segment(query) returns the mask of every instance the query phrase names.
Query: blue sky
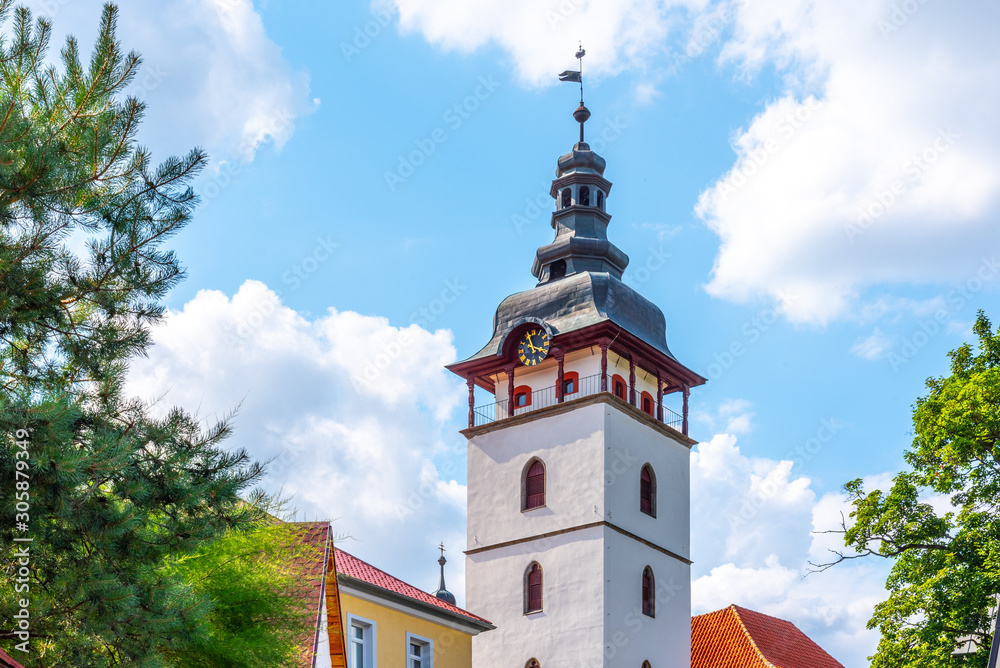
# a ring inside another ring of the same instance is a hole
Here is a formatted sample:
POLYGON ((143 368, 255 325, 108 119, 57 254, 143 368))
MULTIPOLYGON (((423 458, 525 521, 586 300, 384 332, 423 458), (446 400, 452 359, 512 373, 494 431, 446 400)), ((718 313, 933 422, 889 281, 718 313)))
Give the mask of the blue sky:
MULTIPOLYGON (((241 404, 234 442, 275 461, 268 485, 292 495, 302 516, 336 519, 346 549, 428 590, 436 586, 435 544, 449 543, 451 589, 463 589, 464 495, 463 386, 441 367, 476 351, 490 337, 494 307, 507 295, 535 284, 530 269, 535 249, 551 240, 546 193, 558 159, 575 142, 576 87, 556 81, 583 40, 591 144, 608 160, 610 236, 632 258, 627 280, 666 312, 669 344, 679 359, 711 380, 692 394, 693 435, 703 442, 693 459, 695 613, 735 603, 791 619, 850 667, 862 666, 878 638, 863 629, 886 572, 883 564, 855 564, 802 579, 807 564, 836 543, 809 532, 835 527, 843 502, 839 488, 859 476, 884 485, 910 439, 910 407, 927 377, 947 373, 947 352, 968 339, 977 308, 996 318, 1000 144, 995 118, 1000 57, 991 30, 999 17, 996 3, 934 0, 758 3, 689 1, 389 0, 308 4, 289 0, 171 0, 122 6, 121 38, 146 57, 133 91, 150 103, 142 138, 160 158, 204 145, 213 167, 199 180, 203 209, 174 243, 189 276, 167 299, 172 313, 156 334, 157 346, 132 372, 135 392, 185 406, 210 420, 241 404)), ((100 4, 89 0, 43 0, 27 4, 53 17, 57 45, 69 30, 91 45, 100 4)))

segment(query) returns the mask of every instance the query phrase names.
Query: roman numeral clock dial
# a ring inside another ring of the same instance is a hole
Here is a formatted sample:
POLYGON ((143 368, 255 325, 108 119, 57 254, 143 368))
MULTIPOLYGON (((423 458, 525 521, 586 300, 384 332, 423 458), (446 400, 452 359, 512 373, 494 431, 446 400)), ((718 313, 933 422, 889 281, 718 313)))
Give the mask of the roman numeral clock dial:
POLYGON ((526 331, 519 342, 518 353, 519 358, 522 364, 526 366, 533 366, 538 364, 545 359, 549 351, 549 338, 544 329, 538 328, 534 328, 526 331))

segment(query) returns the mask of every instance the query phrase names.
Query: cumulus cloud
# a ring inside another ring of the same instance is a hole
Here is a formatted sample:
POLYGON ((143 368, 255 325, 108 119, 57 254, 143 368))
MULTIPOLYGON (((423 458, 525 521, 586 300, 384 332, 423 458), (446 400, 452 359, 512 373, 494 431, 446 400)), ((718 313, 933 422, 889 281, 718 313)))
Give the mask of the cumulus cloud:
MULTIPOLYGON (((450 331, 429 332, 417 326, 393 327, 386 319, 333 309, 311 320, 289 308, 263 283, 247 280, 232 297, 217 291, 201 291, 180 310, 168 312, 164 324, 154 329, 154 344, 148 359, 138 360, 130 371, 130 391, 149 400, 162 396, 158 408, 179 405, 211 421, 239 406, 232 446, 246 447, 257 460, 272 460, 267 486, 291 496, 302 517, 334 519, 336 530, 354 537, 341 547, 427 589, 434 585, 434 546, 441 540, 456 548, 464 544, 465 486, 449 447, 449 417, 463 395, 463 384, 442 368, 456 358, 450 331), (412 558, 424 548, 425 560, 412 558)), ((464 591, 460 560, 455 560, 449 582, 456 592, 464 591)))
MULTIPOLYGON (((615 74, 627 69, 643 69, 650 59, 668 51, 667 37, 675 30, 683 30, 684 39, 695 38, 681 20, 682 15, 699 12, 709 5, 708 0, 618 0, 608 1, 562 0, 487 0, 472 3, 461 0, 376 0, 375 5, 381 8, 391 7, 398 12, 402 31, 419 33, 430 42, 448 50, 467 52, 489 45, 497 45, 507 53, 521 81, 531 87, 556 82, 555 74, 574 64, 571 58, 581 40, 587 49, 600 56, 587 62, 584 70, 597 76, 615 74)), ((639 98, 649 100, 656 94, 649 87, 637 90, 639 98)), ((701 45, 707 38, 703 35, 694 42, 701 45)))
MULTIPOLYGON (((129 93, 149 102, 147 118, 141 139, 163 155, 185 152, 195 145, 207 147, 214 160, 238 159, 249 162, 261 146, 268 143, 280 148, 293 134, 296 118, 314 109, 319 101, 309 98, 309 75, 294 71, 267 33, 261 16, 255 9, 251 0, 167 0, 156 3, 120 3, 119 36, 126 50, 139 50, 145 62, 129 93)), ((95 39, 103 0, 27 0, 24 4, 36 13, 53 19, 53 59, 69 31, 79 38, 82 52, 88 55, 95 39)))
MULTIPOLYGON (((885 598, 886 563, 863 561, 846 563, 822 573, 811 573, 810 563, 830 562, 832 549, 844 551, 839 535, 824 532, 841 527, 841 513, 849 513, 847 497, 836 492, 818 497, 808 477, 795 474, 793 460, 779 461, 747 457, 739 449, 735 435, 721 434, 698 446, 692 457, 692 546, 695 565, 692 589, 694 615, 737 604, 791 621, 849 668, 861 668, 877 644, 878 634, 865 628, 875 603, 885 598)), ((866 480, 872 486, 886 485, 887 475, 866 480)))
POLYGON ((854 316, 865 299, 896 284, 957 282, 972 278, 998 241, 996 221, 1000 211, 1000 133, 994 120, 1000 89, 991 84, 1000 74, 1000 58, 989 26, 1000 20, 1000 6, 988 2, 936 3, 854 0, 832 3, 815 0, 790 0, 786 2, 737 3, 732 36, 723 49, 721 61, 750 75, 771 64, 785 75, 786 91, 732 138, 736 159, 732 169, 701 194, 696 210, 722 241, 707 290, 713 295, 739 301, 791 292, 799 298, 782 309, 795 322, 824 323, 836 318, 854 316))

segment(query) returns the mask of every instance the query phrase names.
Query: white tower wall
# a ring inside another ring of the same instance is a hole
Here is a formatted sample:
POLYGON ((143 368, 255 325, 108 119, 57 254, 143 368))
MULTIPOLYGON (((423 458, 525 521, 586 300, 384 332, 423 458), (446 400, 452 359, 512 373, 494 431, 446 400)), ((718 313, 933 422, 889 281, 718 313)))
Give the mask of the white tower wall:
POLYGON ((690 668, 689 470, 689 441, 654 420, 604 393, 534 411, 475 430, 468 443, 468 550, 466 580, 468 606, 497 625, 496 629, 473 640, 473 668, 520 668, 533 656, 546 668, 641 666, 646 659, 655 667, 690 668), (546 466, 546 506, 521 512, 521 483, 526 464, 537 456, 546 466), (533 560, 543 567, 543 613, 523 614, 524 572, 533 560), (639 478, 642 465, 651 464, 657 481, 657 518, 649 517, 639 511, 639 478), (644 567, 652 567, 658 593, 655 619, 641 614, 641 580, 644 567))

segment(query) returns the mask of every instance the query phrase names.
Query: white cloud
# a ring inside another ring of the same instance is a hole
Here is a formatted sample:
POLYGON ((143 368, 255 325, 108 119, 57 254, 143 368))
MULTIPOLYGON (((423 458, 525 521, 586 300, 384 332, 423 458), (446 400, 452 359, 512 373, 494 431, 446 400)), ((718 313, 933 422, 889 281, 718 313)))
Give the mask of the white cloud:
MULTIPOLYGON (((250 0, 167 0, 156 3, 120 3, 119 37, 125 50, 139 50, 145 63, 128 92, 148 102, 147 115, 140 138, 160 155, 183 153, 196 145, 205 147, 216 162, 236 158, 249 162, 263 144, 270 143, 279 148, 293 135, 296 118, 316 108, 318 100, 310 99, 308 74, 294 71, 267 33, 262 18, 250 0)), ((24 3, 37 14, 51 17, 54 31, 50 58, 56 58, 69 31, 78 37, 84 58, 88 58, 96 36, 103 0, 28 0, 24 3)))
POLYGON ((1000 19, 997 3, 912 3, 916 13, 906 14, 892 0, 852 0, 836 3, 809 0, 741 3, 737 7, 733 37, 725 46, 721 59, 750 73, 772 64, 786 77, 787 93, 772 102, 732 139, 737 158, 733 168, 702 194, 696 209, 722 242, 708 287, 710 294, 739 301, 790 291, 800 297, 782 311, 793 321, 819 323, 854 314, 867 291, 892 289, 892 284, 964 281, 976 274, 983 255, 996 248, 996 220, 1000 212, 1000 133, 994 120, 1000 91, 993 83, 1000 74, 1000 61, 991 27, 1000 19))
MULTIPOLYGON (((430 42, 448 50, 467 52, 492 44, 498 45, 507 53, 518 76, 524 84, 535 86, 556 82, 556 73, 575 65, 572 56, 581 40, 588 51, 596 55, 584 64, 585 72, 599 76, 615 74, 627 69, 643 69, 651 57, 668 51, 667 37, 674 29, 684 29, 677 10, 700 11, 708 5, 708 0, 622 0, 600 1, 574 0, 484 0, 473 2, 462 0, 378 0, 373 4, 393 7, 398 10, 401 29, 407 32, 419 32, 430 42)), ((637 96, 648 101, 655 93, 647 87, 639 87, 637 96)))
MULTIPOLYGON (((884 562, 862 561, 846 563, 822 573, 810 573, 809 562, 820 563, 831 561, 830 549, 843 548, 840 536, 823 532, 840 527, 841 512, 849 512, 846 496, 828 493, 817 500, 810 478, 792 473, 793 462, 749 458, 742 454, 733 435, 717 435, 709 442, 700 444, 692 456, 692 545, 694 562, 693 613, 700 614, 736 604, 789 620, 849 668, 861 668, 877 645, 878 634, 865 628, 874 604, 886 597, 883 585, 888 571, 884 562)), ((868 485, 885 485, 888 475, 865 480, 868 485)))
POLYGON ((858 340, 851 348, 851 353, 868 360, 877 360, 882 358, 891 351, 897 337, 884 334, 879 328, 875 328, 872 334, 867 337, 858 340))
MULTIPOLYGON (((429 332, 416 326, 394 327, 386 319, 333 310, 312 320, 283 305, 275 293, 258 281, 246 281, 232 298, 218 291, 202 291, 179 311, 169 311, 164 324, 154 329, 154 344, 148 359, 136 361, 130 373, 130 391, 145 399, 164 395, 160 407, 179 405, 211 421, 240 405, 230 446, 245 447, 259 461, 274 458, 266 484, 272 491, 281 488, 304 517, 333 519, 338 532, 351 534, 358 542, 346 541, 342 547, 427 590, 436 584, 435 546, 440 540, 456 550, 464 545, 465 485, 460 482, 460 453, 449 452, 449 417, 463 395, 464 386, 442 367, 456 358, 450 331, 429 332)), ((464 591, 460 558, 449 565, 449 585, 457 592, 464 591)))

